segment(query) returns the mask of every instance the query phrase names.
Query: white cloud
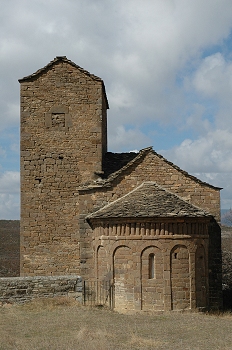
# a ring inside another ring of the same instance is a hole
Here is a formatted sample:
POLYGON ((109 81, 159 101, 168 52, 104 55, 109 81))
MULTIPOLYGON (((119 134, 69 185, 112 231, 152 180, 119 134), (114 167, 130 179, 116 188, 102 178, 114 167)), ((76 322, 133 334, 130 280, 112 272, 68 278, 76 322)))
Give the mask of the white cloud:
POLYGON ((204 58, 197 70, 193 79, 193 84, 196 90, 202 93, 206 96, 216 98, 221 101, 231 101, 232 87, 232 61, 226 61, 222 54, 218 52, 218 53, 212 55, 204 58))
POLYGON ((0 219, 19 219, 20 206, 19 199, 19 188, 20 176, 19 172, 9 171, 0 174, 0 219))
POLYGON ((207 108, 202 104, 196 102, 195 104, 194 102, 191 108, 192 110, 190 114, 186 118, 185 122, 181 127, 181 129, 189 129, 194 131, 198 134, 201 135, 206 133, 210 131, 212 128, 211 122, 206 118, 205 119, 204 114, 207 112, 207 108))
POLYGON ((15 153, 19 155, 17 156, 20 156, 20 148, 18 143, 13 143, 11 144, 10 145, 10 150, 15 153))
POLYGON ((109 2, 105 0, 84 2, 80 0, 74 1, 19 1, 13 0, 6 3, 2 10, 2 30, 0 36, 2 40, 0 47, 2 72, 4 77, 11 71, 15 79, 31 73, 40 67, 58 54, 66 54, 71 59, 105 79, 109 96, 113 97, 110 105, 122 100, 122 92, 129 98, 126 115, 118 115, 119 123, 136 121, 141 124, 141 115, 144 120, 163 120, 170 121, 181 117, 179 112, 184 105, 181 95, 183 91, 178 91, 175 81, 177 73, 185 66, 186 62, 193 60, 202 48, 218 42, 228 35, 232 24, 232 5, 230 0, 217 1, 213 0, 203 2, 198 0, 194 1, 186 0, 165 1, 161 0, 144 2, 137 0, 109 2))
POLYGON ((20 175, 20 173, 15 171, 7 171, 1 174, 0 175, 0 193, 4 193, 17 194, 19 193, 20 175))
POLYGON ((3 220, 19 220, 20 207, 19 200, 19 195, 14 194, 16 195, 9 194, 3 193, 5 194, 0 193, 0 219, 3 220))
MULTIPOLYGON (((1 2, 0 25, 0 130, 6 130, 10 127, 19 125, 19 86, 17 79, 30 74, 45 65, 57 55, 64 55, 89 71, 103 78, 105 82, 110 105, 109 118, 109 148, 113 151, 123 151, 145 147, 155 143, 151 139, 152 132, 145 133, 145 126, 160 123, 182 130, 194 130, 196 139, 192 137, 169 152, 177 164, 192 171, 211 172, 217 169, 218 173, 231 170, 230 141, 232 130, 231 103, 232 83, 232 63, 221 51, 202 58, 203 53, 217 45, 222 49, 223 40, 228 37, 232 28, 232 0, 145 0, 119 0, 115 1, 77 0, 33 0, 9 0, 1 2)), ((15 143, 10 139, 8 148, 15 143)), ((163 135, 168 140, 173 135, 163 135)), ((6 154, 10 153, 6 144, 6 154)))
POLYGON ((125 108, 123 109, 129 108, 133 108, 134 102, 135 104, 135 99, 131 92, 126 89, 125 88, 123 85, 118 82, 118 83, 113 85, 113 87, 108 95, 108 100, 109 98, 110 102, 111 109, 115 109, 119 110, 125 108))
POLYGON ((160 151, 164 156, 185 170, 196 176, 202 180, 218 187, 222 187, 223 189, 221 193, 222 200, 221 202, 222 208, 230 208, 232 205, 232 188, 231 184, 232 162, 232 133, 227 130, 215 130, 214 132, 210 131, 205 137, 201 137, 196 140, 187 139, 178 146, 169 151, 160 151))
POLYGON ((135 147, 137 147, 141 149, 145 147, 150 144, 150 141, 148 137, 139 130, 137 129, 128 129, 127 131, 123 125, 117 127, 114 133, 115 134, 109 135, 109 148, 112 149, 116 149, 116 152, 123 152, 128 151, 134 148, 135 147))
POLYGON ((161 151, 161 153, 178 165, 183 169, 185 169, 191 172, 204 172, 211 173, 217 172, 226 173, 232 171, 232 133, 227 130, 216 130, 208 132, 204 137, 201 137, 195 140, 186 139, 178 146, 170 150, 166 151, 161 151))
POLYGON ((223 128, 232 131, 232 120, 231 116, 232 112, 232 60, 226 58, 219 52, 203 59, 197 69, 194 73, 192 79, 192 85, 196 92, 200 97, 202 106, 206 106, 204 113, 206 117, 211 115, 211 119, 213 118, 212 126, 215 128, 223 128))
MULTIPOLYGON (((19 124, 19 117, 20 113, 19 108, 19 104, 14 103, 10 103, 6 105, 5 106, 5 112, 3 109, 2 114, 3 114, 1 119, 0 117, 0 130, 6 129, 7 127, 16 126, 19 124)), ((0 104, 1 106, 1 102, 0 104)))
POLYGON ((179 146, 171 150, 164 152, 166 157, 170 159, 177 164, 183 169, 186 170, 200 179, 215 186, 222 188, 221 195, 221 207, 227 209, 232 206, 232 188, 231 184, 232 162, 232 132, 229 130, 215 129, 214 131, 206 132, 205 135, 195 140, 186 140, 179 146))

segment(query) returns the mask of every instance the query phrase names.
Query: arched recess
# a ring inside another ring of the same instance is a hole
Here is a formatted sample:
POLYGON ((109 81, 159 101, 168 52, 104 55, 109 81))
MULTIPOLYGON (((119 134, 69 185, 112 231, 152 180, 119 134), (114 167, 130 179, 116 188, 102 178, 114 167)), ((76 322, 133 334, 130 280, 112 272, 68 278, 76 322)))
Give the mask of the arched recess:
POLYGON ((164 284, 163 273, 164 269, 163 262, 163 256, 162 252, 158 247, 154 246, 148 246, 142 251, 141 256, 141 286, 142 286, 141 290, 142 310, 164 310, 164 284))
POLYGON ((128 246, 123 245, 116 248, 113 255, 113 269, 115 288, 115 298, 114 300, 116 309, 134 309, 134 278, 136 273, 133 268, 133 258, 131 250, 128 246))
POLYGON ((197 247, 195 261, 195 265, 196 293, 196 306, 199 307, 206 307, 207 305, 207 287, 206 270, 206 266, 205 251, 204 247, 201 245, 197 247))
POLYGON ((171 271, 171 305, 173 310, 187 309, 190 308, 190 290, 191 286, 190 281, 190 274, 189 253, 187 247, 182 245, 177 245, 172 249, 171 254, 171 259, 170 263, 171 271))
POLYGON ((99 246, 97 250, 97 277, 99 281, 110 281, 112 278, 112 269, 110 265, 111 259, 110 255, 109 257, 106 250, 103 246, 99 246))

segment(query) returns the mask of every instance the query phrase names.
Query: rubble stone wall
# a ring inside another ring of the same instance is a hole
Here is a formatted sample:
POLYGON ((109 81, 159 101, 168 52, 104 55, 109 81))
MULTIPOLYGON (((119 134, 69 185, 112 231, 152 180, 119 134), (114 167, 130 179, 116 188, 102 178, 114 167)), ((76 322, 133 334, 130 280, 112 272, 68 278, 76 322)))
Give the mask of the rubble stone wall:
POLYGON ((49 277, 16 277, 0 278, 0 303, 23 303, 31 300, 37 298, 45 298, 52 297, 65 296, 74 298, 78 301, 82 302, 82 279, 77 276, 70 276, 65 276, 49 277))

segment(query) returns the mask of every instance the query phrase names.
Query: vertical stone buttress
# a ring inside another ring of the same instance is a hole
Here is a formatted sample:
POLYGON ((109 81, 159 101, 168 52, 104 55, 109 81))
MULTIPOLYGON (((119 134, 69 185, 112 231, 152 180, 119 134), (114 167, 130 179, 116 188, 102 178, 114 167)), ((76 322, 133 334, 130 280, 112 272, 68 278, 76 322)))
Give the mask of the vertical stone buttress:
POLYGON ((69 273, 78 274, 80 265, 78 221, 79 211, 78 193, 76 189, 79 184, 94 178, 98 172, 102 172, 102 158, 107 149, 106 116, 106 111, 108 107, 103 81, 85 71, 64 57, 57 57, 50 64, 33 74, 20 80, 21 88, 21 226, 21 264, 20 271, 22 276, 35 275, 59 275, 69 273))

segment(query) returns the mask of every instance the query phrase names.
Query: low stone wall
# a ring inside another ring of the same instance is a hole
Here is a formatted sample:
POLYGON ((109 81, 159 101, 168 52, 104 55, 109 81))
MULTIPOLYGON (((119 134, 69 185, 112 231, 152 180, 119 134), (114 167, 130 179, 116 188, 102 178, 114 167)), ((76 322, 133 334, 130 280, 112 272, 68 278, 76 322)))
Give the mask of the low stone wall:
POLYGON ((37 298, 64 296, 72 297, 76 299, 77 301, 82 302, 82 278, 79 276, 68 275, 70 276, 48 276, 26 277, 18 277, 0 278, 0 304, 9 303, 23 303, 31 300, 37 298))

